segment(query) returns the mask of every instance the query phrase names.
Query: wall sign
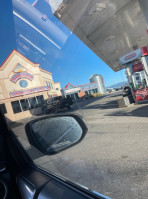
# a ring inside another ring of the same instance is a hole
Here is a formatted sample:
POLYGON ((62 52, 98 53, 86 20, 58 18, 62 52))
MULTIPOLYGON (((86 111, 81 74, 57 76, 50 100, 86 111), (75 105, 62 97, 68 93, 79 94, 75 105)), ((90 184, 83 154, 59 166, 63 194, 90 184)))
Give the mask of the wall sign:
POLYGON ((20 73, 16 73, 16 74, 12 76, 10 80, 15 83, 19 80, 19 79, 24 78, 28 79, 32 81, 34 77, 32 74, 25 72, 18 72, 20 73))
POLYGON ((27 71, 27 69, 23 66, 21 64, 17 64, 14 70, 15 73, 27 71))
POLYGON ((121 64, 125 64, 134 60, 142 56, 142 52, 140 48, 136 50, 123 56, 120 58, 120 62, 121 64))
POLYGON ((133 71, 136 72, 143 70, 143 65, 140 61, 139 63, 133 65, 132 68, 133 66, 133 71))
POLYGON ((39 92, 44 91, 50 90, 50 87, 47 86, 36 88, 25 90, 15 92, 11 92, 10 95, 10 97, 15 97, 19 96, 26 95, 39 92))
POLYGON ((65 93, 78 92, 82 89, 80 88, 75 88, 71 89, 65 90, 65 93))
POLYGON ((19 83, 19 84, 22 88, 26 88, 28 86, 28 82, 25 80, 21 80, 19 83))

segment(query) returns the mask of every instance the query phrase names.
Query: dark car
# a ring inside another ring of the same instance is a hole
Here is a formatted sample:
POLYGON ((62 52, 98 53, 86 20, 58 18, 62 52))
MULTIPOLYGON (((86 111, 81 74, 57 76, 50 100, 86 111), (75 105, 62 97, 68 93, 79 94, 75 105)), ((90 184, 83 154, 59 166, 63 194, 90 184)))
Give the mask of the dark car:
POLYGON ((46 114, 47 113, 53 112, 57 112, 58 110, 65 109, 71 110, 71 106, 73 103, 72 98, 69 97, 65 98, 61 96, 57 96, 59 97, 55 97, 50 99, 45 100, 45 101, 42 107, 42 111, 46 114))
POLYGON ((123 92, 123 97, 128 96, 132 94, 131 89, 129 86, 125 86, 127 87, 124 87, 123 92))
POLYGON ((133 97, 131 88, 129 86, 125 86, 127 87, 124 87, 123 92, 123 97, 128 97, 130 104, 135 103, 135 99, 133 97))

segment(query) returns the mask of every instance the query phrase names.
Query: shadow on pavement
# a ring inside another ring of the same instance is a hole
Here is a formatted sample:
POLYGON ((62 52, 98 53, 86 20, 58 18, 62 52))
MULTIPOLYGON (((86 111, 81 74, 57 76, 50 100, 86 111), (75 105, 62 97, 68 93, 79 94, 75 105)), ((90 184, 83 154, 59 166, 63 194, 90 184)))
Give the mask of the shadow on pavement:
POLYGON ((14 128, 19 126, 24 124, 21 122, 16 122, 12 121, 6 117, 7 123, 10 128, 14 128))
POLYGON ((123 92, 119 93, 110 94, 109 97, 114 98, 112 97, 122 96, 123 94, 121 93, 123 92))
POLYGON ((88 105, 89 104, 102 99, 106 97, 108 95, 103 95, 105 96, 101 96, 89 99, 77 102, 73 104, 72 109, 73 110, 79 109, 83 108, 83 107, 88 105))
POLYGON ((107 116, 127 116, 142 117, 148 117, 148 105, 140 107, 128 112, 123 110, 110 114, 106 115, 107 116))
POLYGON ((90 105, 89 107, 89 105, 83 108, 84 109, 101 109, 99 110, 108 109, 112 109, 119 108, 117 100, 112 100, 114 101, 110 101, 103 104, 102 103, 100 104, 90 105))

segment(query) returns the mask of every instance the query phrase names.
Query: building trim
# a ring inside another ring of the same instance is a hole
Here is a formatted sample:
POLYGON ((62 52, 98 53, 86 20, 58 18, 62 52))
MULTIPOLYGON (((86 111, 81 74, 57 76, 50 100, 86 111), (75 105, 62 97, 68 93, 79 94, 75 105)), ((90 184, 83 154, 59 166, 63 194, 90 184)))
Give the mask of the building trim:
POLYGON ((47 94, 47 91, 43 91, 36 93, 38 95, 34 95, 34 93, 26 95, 20 96, 9 98, 2 99, 0 100, 0 104, 7 102, 11 102, 16 101, 23 99, 34 97, 36 97, 42 95, 47 94), (26 96, 25 98, 23 97, 26 96))
POLYGON ((92 82, 94 83, 89 83, 81 85, 79 85, 75 86, 70 83, 69 83, 62 89, 65 90, 68 88, 69 84, 70 85, 74 87, 80 87, 93 84, 94 84, 99 82, 92 82))
POLYGON ((21 56, 22 58, 26 60, 31 64, 33 64, 34 67, 39 67, 39 63, 34 63, 27 58, 19 52, 18 51, 14 49, 5 60, 0 67, 0 70, 3 70, 8 61, 10 60, 12 56, 16 54, 17 55, 21 56))
POLYGON ((39 68, 40 70, 47 73, 52 74, 52 73, 42 68, 39 68))

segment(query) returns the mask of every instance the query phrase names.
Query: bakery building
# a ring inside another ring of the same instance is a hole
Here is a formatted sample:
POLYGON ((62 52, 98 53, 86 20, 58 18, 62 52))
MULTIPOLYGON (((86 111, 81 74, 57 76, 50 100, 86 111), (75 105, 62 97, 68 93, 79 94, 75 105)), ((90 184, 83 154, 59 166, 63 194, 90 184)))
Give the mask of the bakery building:
POLYGON ((72 83, 68 83, 61 91, 62 95, 66 97, 69 96, 73 98, 75 100, 82 97, 86 95, 88 95, 92 93, 96 93, 105 94, 106 92, 104 81, 102 75, 98 74, 93 74, 89 79, 90 83, 85 84, 76 86, 77 85, 70 84, 72 83))
POLYGON ((41 68, 39 64, 36 64, 32 62, 14 49, 5 61, 0 67, 0 107, 5 115, 9 120, 14 121, 35 115, 40 114, 42 111, 41 107, 45 99, 61 95, 60 88, 60 84, 59 82, 55 84, 52 77, 52 73, 41 68))

